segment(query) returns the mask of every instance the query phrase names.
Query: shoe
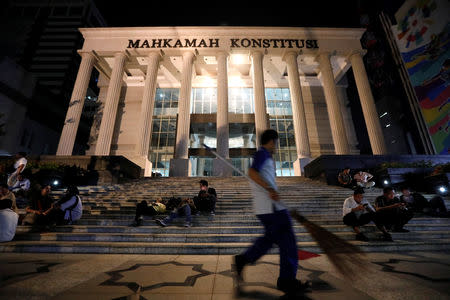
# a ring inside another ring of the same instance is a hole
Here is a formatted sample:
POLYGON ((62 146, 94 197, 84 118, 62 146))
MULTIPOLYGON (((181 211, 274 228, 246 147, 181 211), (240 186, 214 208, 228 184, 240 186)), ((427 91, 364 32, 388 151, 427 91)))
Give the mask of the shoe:
POLYGON ((135 219, 133 222, 130 226, 134 227, 138 227, 142 225, 142 219, 138 219, 137 222, 135 219))
POLYGON ((184 227, 191 227, 192 226, 190 222, 185 222, 184 227))
POLYGON ((242 273, 243 269, 247 262, 244 255, 235 255, 234 258, 234 270, 238 281, 243 281, 242 273))
POLYGON ((210 214, 211 216, 215 216, 215 212, 213 211, 211 211, 210 214))
POLYGON ((366 236, 362 233, 358 233, 357 235, 356 233, 356 240, 361 241, 369 241, 368 237, 366 236))
POLYGON ((396 228, 391 231, 393 232, 411 232, 409 230, 402 228, 396 228))
POLYGON ((156 222, 156 223, 162 227, 166 227, 168 225, 163 221, 165 220, 158 219, 154 221, 156 222))
POLYGON ((311 283, 308 281, 303 282, 303 284, 300 280, 294 279, 290 279, 290 280, 278 278, 277 285, 277 289, 289 295, 290 294, 302 293, 304 292, 311 287, 311 283))
POLYGON ((383 240, 386 241, 391 241, 391 242, 393 241, 392 236, 388 233, 384 233, 383 236, 383 240))

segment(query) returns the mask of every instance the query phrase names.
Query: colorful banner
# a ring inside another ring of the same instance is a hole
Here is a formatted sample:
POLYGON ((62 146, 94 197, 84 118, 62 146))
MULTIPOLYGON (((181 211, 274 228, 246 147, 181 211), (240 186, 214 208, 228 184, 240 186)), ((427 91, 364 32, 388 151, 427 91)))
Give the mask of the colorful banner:
POLYGON ((395 15, 398 25, 392 26, 392 30, 419 102, 428 130, 438 154, 450 154, 450 105, 449 101, 450 93, 449 77, 450 73, 450 5, 448 0, 411 0, 405 2, 395 15))

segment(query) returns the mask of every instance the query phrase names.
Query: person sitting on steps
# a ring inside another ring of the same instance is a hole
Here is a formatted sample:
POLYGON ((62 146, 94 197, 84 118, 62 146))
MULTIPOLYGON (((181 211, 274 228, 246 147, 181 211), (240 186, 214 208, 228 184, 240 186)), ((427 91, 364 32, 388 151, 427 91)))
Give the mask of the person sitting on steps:
POLYGON ((164 227, 168 226, 173 220, 173 219, 177 218, 181 216, 185 216, 185 227, 191 227, 192 225, 191 223, 192 219, 191 217, 192 211, 196 211, 196 207, 193 200, 188 198, 184 198, 180 203, 170 214, 170 215, 163 219, 156 219, 156 223, 161 226, 164 227))
POLYGON ((426 215, 441 217, 449 217, 450 215, 445 205, 444 199, 440 196, 435 196, 429 201, 421 194, 417 192, 412 193, 408 187, 402 187, 401 192, 403 193, 400 197, 400 201, 406 203, 406 207, 414 212, 428 214, 426 215))
POLYGON ((166 201, 165 201, 161 198, 157 198, 156 200, 150 203, 150 205, 147 204, 147 201, 143 200, 143 201, 137 204, 136 211, 135 219, 134 221, 131 225, 135 227, 141 226, 143 221, 143 217, 144 215, 148 216, 152 216, 165 213, 166 211, 166 201))
POLYGON ((388 230, 392 228, 392 232, 410 232, 402 227, 413 217, 414 213, 408 209, 405 202, 401 202, 395 195, 394 189, 391 187, 387 187, 383 189, 383 195, 376 198, 375 203, 375 208, 377 212, 380 216, 381 223, 385 225, 388 230))
POLYGON ((370 181, 373 177, 373 175, 367 172, 360 170, 359 172, 354 175, 354 177, 357 186, 362 187, 368 189, 373 188, 371 187, 375 186, 375 182, 371 181, 370 181))
POLYGON ((353 189, 354 185, 355 185, 351 175, 350 172, 350 167, 345 167, 338 175, 338 179, 339 183, 342 187, 351 188, 353 189))
POLYGON ((217 194, 214 188, 208 188, 208 181, 204 180, 200 180, 199 185, 200 183, 200 190, 197 197, 194 197, 194 203, 198 211, 198 215, 201 212, 206 212, 212 214, 210 215, 215 215, 215 207, 217 199, 217 194))
POLYGON ((375 210, 368 201, 364 199, 364 188, 356 188, 352 196, 346 199, 345 200, 343 206, 343 221, 345 225, 352 227, 356 234, 356 240, 363 241, 368 241, 369 239, 360 231, 359 227, 367 224, 372 221, 376 224, 377 228, 383 233, 384 240, 388 241, 392 241, 392 238, 385 228, 380 222, 378 215, 375 210))

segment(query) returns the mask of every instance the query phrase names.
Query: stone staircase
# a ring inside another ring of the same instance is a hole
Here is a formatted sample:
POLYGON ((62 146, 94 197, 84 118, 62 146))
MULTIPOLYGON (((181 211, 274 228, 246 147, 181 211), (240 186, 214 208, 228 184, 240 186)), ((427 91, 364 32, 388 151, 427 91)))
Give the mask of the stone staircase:
MULTIPOLYGON (((83 218, 74 225, 59 226, 50 232, 40 233, 29 233, 29 226, 19 226, 14 241, 0 244, 0 252, 45 252, 68 253, 118 253, 141 254, 236 254, 247 248, 255 238, 263 233, 263 228, 252 212, 250 187, 247 181, 242 177, 224 178, 206 178, 218 193, 218 202, 215 216, 193 216, 193 228, 183 228, 183 219, 179 219, 170 226, 165 228, 158 227, 151 217, 146 217, 142 227, 129 227, 134 217, 136 202, 169 196, 191 197, 197 194, 199 178, 161 178, 143 179, 121 185, 80 187, 84 210, 83 218)), ((284 177, 277 179, 283 200, 289 207, 298 209, 306 217, 352 243, 359 245, 363 250, 373 252, 412 251, 442 251, 450 249, 450 219, 425 217, 415 217, 405 226, 412 232, 406 233, 392 233, 395 242, 385 242, 373 224, 364 227, 364 231, 371 239, 370 243, 355 241, 353 231, 342 223, 342 205, 345 198, 352 194, 350 190, 332 186, 300 177, 284 177)), ((302 226, 295 223, 294 227, 299 248, 317 253, 322 251, 302 226)), ((364 195, 372 203, 377 195, 381 195, 381 189, 373 189, 364 195)), ((271 253, 278 252, 275 246, 271 253)), ((61 192, 55 192, 56 198, 61 192)), ((446 199, 449 208, 450 200, 446 199)))

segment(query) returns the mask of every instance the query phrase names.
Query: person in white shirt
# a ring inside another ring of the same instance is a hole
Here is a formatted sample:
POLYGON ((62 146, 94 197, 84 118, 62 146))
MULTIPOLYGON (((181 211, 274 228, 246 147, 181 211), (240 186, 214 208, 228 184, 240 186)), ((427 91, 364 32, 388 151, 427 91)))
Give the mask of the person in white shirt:
POLYGON ((25 192, 29 190, 30 186, 30 180, 24 177, 23 174, 19 174, 17 177, 17 181, 16 182, 10 189, 12 192, 16 193, 21 192, 25 192))
POLYGON ((24 152, 20 152, 15 155, 16 159, 14 166, 15 171, 8 177, 8 179, 7 183, 9 187, 11 187, 16 183, 18 175, 23 172, 27 164, 26 153, 24 152))
POLYGON ((365 188, 370 188, 374 186, 375 186, 375 182, 371 181, 370 181, 373 177, 373 175, 367 172, 361 171, 360 171, 354 175, 354 178, 356 181, 357 186, 365 188))
POLYGON ((13 204, 15 201, 14 194, 8 190, 8 186, 3 183, 0 186, 0 242, 11 241, 15 234, 16 229, 18 222, 18 215, 13 209, 13 204))
POLYGON ((372 221, 374 222, 377 227, 383 234, 384 240, 388 241, 392 241, 392 237, 386 230, 383 224, 379 222, 379 219, 375 210, 372 206, 368 201, 364 199, 364 189, 360 188, 356 188, 353 195, 345 200, 343 206, 343 220, 344 224, 352 227, 356 234, 356 240, 364 241, 368 241, 368 238, 360 231, 359 227, 367 224, 372 221))
POLYGON ((52 208, 47 215, 49 219, 49 223, 53 225, 71 224, 75 221, 79 220, 82 216, 82 204, 78 188, 74 185, 69 185, 65 193, 60 200, 52 204, 52 208))

